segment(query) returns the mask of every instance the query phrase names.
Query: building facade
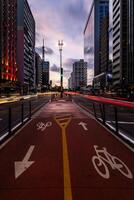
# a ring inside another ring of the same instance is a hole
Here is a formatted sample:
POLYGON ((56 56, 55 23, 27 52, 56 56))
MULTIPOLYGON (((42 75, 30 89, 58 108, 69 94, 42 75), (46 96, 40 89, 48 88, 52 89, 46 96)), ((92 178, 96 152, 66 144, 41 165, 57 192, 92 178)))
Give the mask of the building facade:
POLYGON ((69 77, 68 82, 68 89, 71 90, 72 88, 72 81, 71 77, 69 77))
POLYGON ((73 72, 71 72, 70 78, 68 80, 68 89, 73 90, 74 90, 74 89, 73 85, 74 87, 73 83, 74 85, 73 77, 73 72))
POLYGON ((35 82, 36 88, 39 92, 41 90, 42 82, 42 60, 39 54, 37 53, 35 53, 35 82))
POLYGON ((49 89, 50 82, 49 81, 49 71, 50 65, 49 61, 43 61, 42 59, 42 87, 45 89, 49 89))
POLYGON ((134 88, 134 53, 133 49, 134 45, 134 33, 133 29, 134 23, 134 5, 133 1, 127 0, 118 0, 120 1, 114 0, 113 3, 113 85, 114 89, 121 90, 126 90, 134 88))
POLYGON ((105 83, 102 82, 105 82, 101 80, 105 79, 108 66, 108 37, 109 17, 109 0, 94 0, 92 4, 87 22, 85 27, 84 34, 84 57, 86 62, 87 60, 88 64, 88 68, 94 70, 94 77, 98 78, 93 80, 97 87, 98 86, 101 87, 99 86, 105 87, 105 83))
POLYGON ((128 35, 129 39, 128 38, 129 43, 128 58, 128 67, 127 71, 128 81, 128 87, 131 91, 131 89, 134 90, 134 1, 129 0, 129 7, 128 5, 129 11, 129 31, 128 35))
POLYGON ((127 66, 127 31, 128 27, 127 23, 128 19, 127 10, 128 9, 126 6, 125 11, 125 13, 123 13, 123 3, 124 5, 124 2, 127 7, 128 5, 126 0, 120 1, 114 0, 113 3, 113 87, 116 88, 120 88, 123 82, 124 77, 125 78, 123 74, 127 74, 123 72, 123 68, 125 69, 127 69, 126 64, 127 66), (124 44, 122 41, 125 39, 124 44), (123 19, 125 20, 124 23, 123 24, 123 19), (124 58, 123 60, 123 56, 125 56, 124 58), (124 31, 124 35, 123 33, 124 31), (124 67, 125 64, 125 68, 124 67), (125 19, 124 18, 125 16, 125 19))
POLYGON ((88 19, 85 27, 84 34, 84 59, 87 63, 87 75, 90 76, 90 80, 91 80, 90 84, 91 84, 94 76, 94 55, 95 57, 94 52, 95 50, 94 39, 95 41, 94 36, 94 28, 95 30, 94 23, 94 2, 93 2, 91 7, 88 19))
POLYGON ((16 58, 17 60, 17 1, 15 0, 1 0, 0 3, 0 84, 1 88, 14 86, 13 85, 17 80, 17 72, 18 68, 16 58))
POLYGON ((18 73, 18 77, 21 87, 22 88, 24 92, 28 93, 29 91, 34 89, 35 85, 35 21, 29 5, 27 1, 28 0, 18 0, 17 3, 17 53, 18 73))
POLYGON ((85 61, 83 59, 79 59, 81 60, 79 61, 74 62, 73 67, 73 71, 71 77, 72 81, 71 79, 72 83, 72 89, 77 90, 78 90, 82 87, 87 86, 87 62, 83 62, 85 61))

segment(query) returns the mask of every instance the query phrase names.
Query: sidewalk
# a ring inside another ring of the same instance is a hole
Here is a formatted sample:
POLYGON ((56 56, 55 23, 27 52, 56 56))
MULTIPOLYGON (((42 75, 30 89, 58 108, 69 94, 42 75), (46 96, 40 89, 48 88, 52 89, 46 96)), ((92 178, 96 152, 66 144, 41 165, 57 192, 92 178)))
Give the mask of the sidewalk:
POLYGON ((37 112, 30 122, 7 144, 0 151, 0 199, 5 200, 38 200, 54 200, 52 199, 61 200, 111 200, 115 199, 122 200, 134 200, 134 160, 133 162, 134 151, 128 148, 118 140, 95 120, 85 115, 73 102, 64 99, 50 102, 37 112))

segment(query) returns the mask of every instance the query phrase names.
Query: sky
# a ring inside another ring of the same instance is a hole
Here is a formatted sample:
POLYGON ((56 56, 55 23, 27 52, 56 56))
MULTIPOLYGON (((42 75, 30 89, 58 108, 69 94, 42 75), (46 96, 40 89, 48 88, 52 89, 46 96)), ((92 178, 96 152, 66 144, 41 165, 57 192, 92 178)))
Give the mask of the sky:
POLYGON ((50 79, 53 83, 53 85, 60 85, 60 64, 59 53, 58 40, 63 40, 63 44, 64 43, 62 56, 63 56, 64 82, 64 87, 67 87, 68 83, 68 79, 72 70, 72 63, 80 59, 84 59, 84 37, 83 33, 89 13, 92 0, 28 0, 36 23, 36 51, 41 54, 41 49, 43 42, 43 37, 45 42, 45 50, 46 52, 45 59, 50 62, 50 79))

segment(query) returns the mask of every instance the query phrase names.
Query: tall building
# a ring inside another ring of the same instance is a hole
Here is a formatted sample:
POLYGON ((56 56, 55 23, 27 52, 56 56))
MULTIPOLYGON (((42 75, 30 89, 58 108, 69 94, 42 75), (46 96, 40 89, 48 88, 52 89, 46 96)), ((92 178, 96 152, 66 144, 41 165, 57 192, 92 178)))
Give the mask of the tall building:
POLYGON ((68 89, 72 89, 72 81, 71 77, 69 77, 68 82, 68 89))
POLYGON ((134 88, 134 53, 133 49, 134 45, 134 33, 133 29, 134 23, 134 5, 133 1, 129 0, 122 0, 116 1, 118 0, 113 0, 113 85, 115 89, 123 89, 134 88))
POLYGON ((74 62, 73 66, 72 81, 71 79, 72 83, 72 86, 74 90, 77 90, 81 88, 82 87, 87 86, 87 62, 83 62, 85 61, 83 59, 79 59, 81 60, 79 61, 74 62))
POLYGON ((68 80, 68 89, 72 89, 71 90, 75 89, 74 86, 73 76, 73 72, 71 72, 71 75, 69 79, 68 80))
POLYGON ((131 91, 132 88, 134 91, 134 1, 130 0, 129 1, 129 30, 128 28, 129 32, 128 36, 129 40, 128 38, 129 43, 128 56, 128 66, 127 73, 128 79, 127 77, 128 82, 127 85, 128 83, 128 87, 131 91))
POLYGON ((13 82, 16 82, 17 80, 17 64, 16 60, 17 56, 16 54, 17 50, 17 24, 16 26, 17 20, 17 1, 15 0, 1 0, 0 3, 0 82, 1 87, 7 86, 11 86, 13 82))
POLYGON ((109 17, 107 16, 103 18, 101 26, 102 26, 101 29, 100 33, 101 33, 100 43, 100 47, 101 51, 100 54, 100 69, 99 74, 104 73, 102 72, 106 72, 108 71, 109 55, 109 17))
POLYGON ((112 70, 113 60, 113 0, 109 0, 109 63, 108 70, 110 73, 111 74, 112 74, 112 70))
POLYGON ((37 90, 41 90, 42 82, 42 60, 39 54, 37 53, 35 53, 35 83, 37 90))
POLYGON ((49 79, 49 68, 50 64, 49 61, 43 61, 42 59, 42 68, 43 66, 42 71, 42 84, 43 88, 44 88, 48 89, 50 84, 49 79))
POLYGON ((88 18, 84 31, 84 59, 87 63, 87 70, 88 68, 87 73, 89 77, 89 73, 90 75, 91 82, 92 82, 94 75, 94 59, 95 55, 94 54, 95 50, 94 37, 95 39, 94 32, 95 29, 94 24, 95 24, 94 19, 94 1, 91 6, 90 12, 88 18), (92 77, 91 75, 92 73, 92 77))
POLYGON ((19 67, 18 68, 18 77, 20 84, 25 92, 28 92, 34 88, 35 80, 35 62, 34 64, 35 58, 35 21, 29 5, 27 1, 28 0, 18 0, 17 3, 17 62, 19 67))
POLYGON ((94 68, 94 77, 95 75, 94 81, 96 85, 100 86, 105 87, 104 79, 105 81, 105 79, 108 66, 108 37, 109 17, 109 0, 94 0, 92 4, 87 22, 85 27, 84 34, 84 57, 88 64, 88 69, 93 70, 94 68))

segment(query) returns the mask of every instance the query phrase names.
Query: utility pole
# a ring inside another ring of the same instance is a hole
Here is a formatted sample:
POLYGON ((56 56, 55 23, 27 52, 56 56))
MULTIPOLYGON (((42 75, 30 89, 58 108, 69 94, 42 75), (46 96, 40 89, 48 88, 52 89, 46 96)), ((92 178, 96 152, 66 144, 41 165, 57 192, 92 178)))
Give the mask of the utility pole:
POLYGON ((61 91, 60 89, 61 94, 61 98, 63 98, 63 73, 62 60, 62 50, 63 44, 63 40, 59 40, 58 42, 60 55, 60 71, 61 85, 61 91))

